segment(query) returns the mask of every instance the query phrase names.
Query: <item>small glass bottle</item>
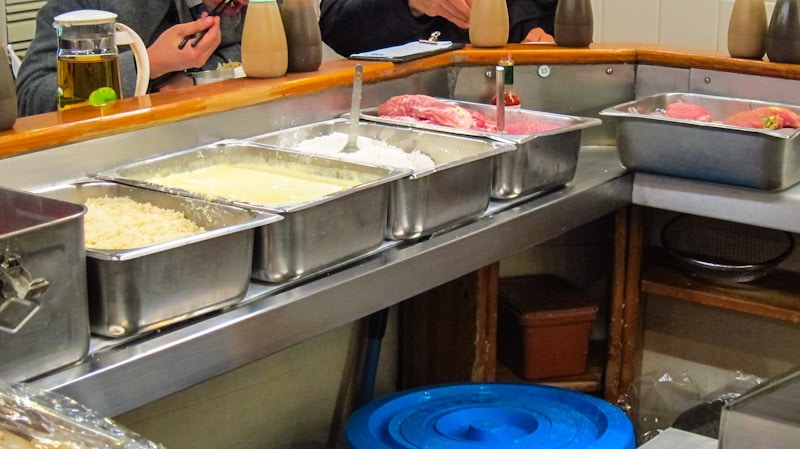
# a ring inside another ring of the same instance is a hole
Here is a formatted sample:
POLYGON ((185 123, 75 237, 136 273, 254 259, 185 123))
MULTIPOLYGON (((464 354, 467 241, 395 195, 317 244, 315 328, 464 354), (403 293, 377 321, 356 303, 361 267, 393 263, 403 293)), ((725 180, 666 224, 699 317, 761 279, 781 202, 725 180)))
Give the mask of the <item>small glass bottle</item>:
POLYGON ((792 63, 800 63, 800 0, 777 0, 775 4, 772 16, 770 21, 765 40, 766 53, 771 62, 792 63))
POLYGON ((591 0, 559 0, 556 9, 554 23, 554 39, 556 44, 565 47, 587 47, 593 42, 593 16, 591 0))
POLYGON ((735 0, 729 24, 727 42, 729 55, 735 58, 762 59, 765 53, 765 36, 767 29, 766 9, 764 0, 735 0))
MULTIPOLYGON (((507 108, 514 108, 518 109, 521 108, 521 100, 514 88, 514 62, 510 54, 499 61, 499 63, 504 69, 504 103, 507 108)), ((497 105, 497 95, 495 94, 492 99, 492 104, 497 105)))
POLYGON ((470 14, 470 24, 469 33, 470 43, 476 47, 500 47, 505 46, 508 41, 509 31, 509 21, 508 10, 506 0, 473 0, 470 14))
POLYGON ((288 72, 308 72, 317 70, 321 64, 322 58, 322 40, 316 11, 313 0, 284 0, 280 9, 286 36, 288 51, 288 72))
POLYGON ((241 41, 241 47, 242 67, 247 77, 256 78, 274 78, 282 76, 286 73, 288 66, 288 52, 286 36, 278 5, 275 0, 251 0, 248 6, 241 41))

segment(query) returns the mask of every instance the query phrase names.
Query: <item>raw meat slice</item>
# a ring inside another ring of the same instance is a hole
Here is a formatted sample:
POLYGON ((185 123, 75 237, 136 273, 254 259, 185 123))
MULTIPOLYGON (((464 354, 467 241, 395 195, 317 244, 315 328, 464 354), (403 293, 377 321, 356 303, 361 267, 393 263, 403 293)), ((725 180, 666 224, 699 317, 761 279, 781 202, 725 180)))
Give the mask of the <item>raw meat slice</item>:
POLYGON ((753 112, 763 116, 780 116, 783 121, 783 127, 794 128, 800 127, 800 116, 787 108, 775 106, 766 106, 753 109, 753 112))
POLYGON ((768 129, 772 130, 782 128, 784 124, 783 119, 780 115, 763 115, 758 113, 754 110, 738 112, 726 120, 722 123, 735 126, 762 129, 768 129))
POLYGON ((702 106, 696 104, 683 102, 677 102, 667 105, 665 116, 670 118, 710 122, 711 120, 711 116, 708 110, 702 106))

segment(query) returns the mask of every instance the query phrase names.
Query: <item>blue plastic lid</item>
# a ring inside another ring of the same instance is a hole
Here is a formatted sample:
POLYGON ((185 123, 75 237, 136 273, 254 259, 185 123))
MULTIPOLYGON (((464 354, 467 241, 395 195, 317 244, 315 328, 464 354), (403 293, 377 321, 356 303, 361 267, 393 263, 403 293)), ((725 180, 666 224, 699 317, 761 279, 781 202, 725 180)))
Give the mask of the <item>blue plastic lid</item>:
POLYGON ((400 449, 415 448, 438 449, 463 449, 467 448, 498 449, 530 448, 541 449, 635 449, 635 438, 632 425, 626 414, 616 406, 585 393, 549 386, 519 384, 475 383, 432 387, 399 392, 374 401, 356 411, 348 422, 345 431, 347 449, 400 449))

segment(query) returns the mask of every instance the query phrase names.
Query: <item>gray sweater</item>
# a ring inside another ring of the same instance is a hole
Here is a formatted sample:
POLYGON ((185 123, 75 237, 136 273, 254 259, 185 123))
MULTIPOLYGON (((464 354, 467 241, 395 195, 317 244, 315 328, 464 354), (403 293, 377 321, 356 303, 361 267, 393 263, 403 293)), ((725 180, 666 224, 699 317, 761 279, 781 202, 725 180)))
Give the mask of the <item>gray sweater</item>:
MULTIPOLYGON (((183 0, 49 0, 38 12, 35 37, 26 53, 17 78, 16 84, 20 116, 55 111, 57 106, 57 46, 56 31, 53 25, 55 17, 65 12, 82 9, 94 9, 110 11, 118 15, 117 21, 131 27, 141 38, 148 48, 169 24, 167 15, 172 2, 177 9, 179 22, 184 23, 194 21, 191 12, 183 0)), ((240 44, 244 14, 233 16, 222 16, 222 43, 203 68, 214 69, 220 62, 241 61, 241 53, 240 44)), ((132 51, 127 47, 120 47, 120 68, 123 97, 133 96, 136 82, 136 69, 132 51)), ((157 81, 152 80, 151 88, 157 81)))

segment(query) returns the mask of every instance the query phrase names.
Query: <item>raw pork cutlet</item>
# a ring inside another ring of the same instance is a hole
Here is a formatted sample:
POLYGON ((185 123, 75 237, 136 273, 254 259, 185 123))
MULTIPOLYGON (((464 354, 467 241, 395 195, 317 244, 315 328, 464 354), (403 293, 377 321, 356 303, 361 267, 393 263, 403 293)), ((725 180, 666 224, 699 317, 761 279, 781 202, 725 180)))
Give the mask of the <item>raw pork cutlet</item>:
POLYGON ((723 123, 728 125, 751 128, 773 130, 782 128, 785 124, 781 115, 764 115, 752 110, 748 111, 742 111, 735 114, 724 121, 723 123))
POLYGON ((378 111, 380 116, 400 118, 409 118, 427 122, 438 125, 449 126, 462 129, 472 129, 474 125, 473 115, 466 109, 456 105, 450 104, 429 96, 421 95, 403 95, 393 97, 379 106, 378 111))
POLYGON ((711 116, 708 110, 702 106, 696 104, 683 102, 676 102, 667 105, 666 109, 665 116, 676 119, 692 120, 706 122, 711 122, 711 116))

